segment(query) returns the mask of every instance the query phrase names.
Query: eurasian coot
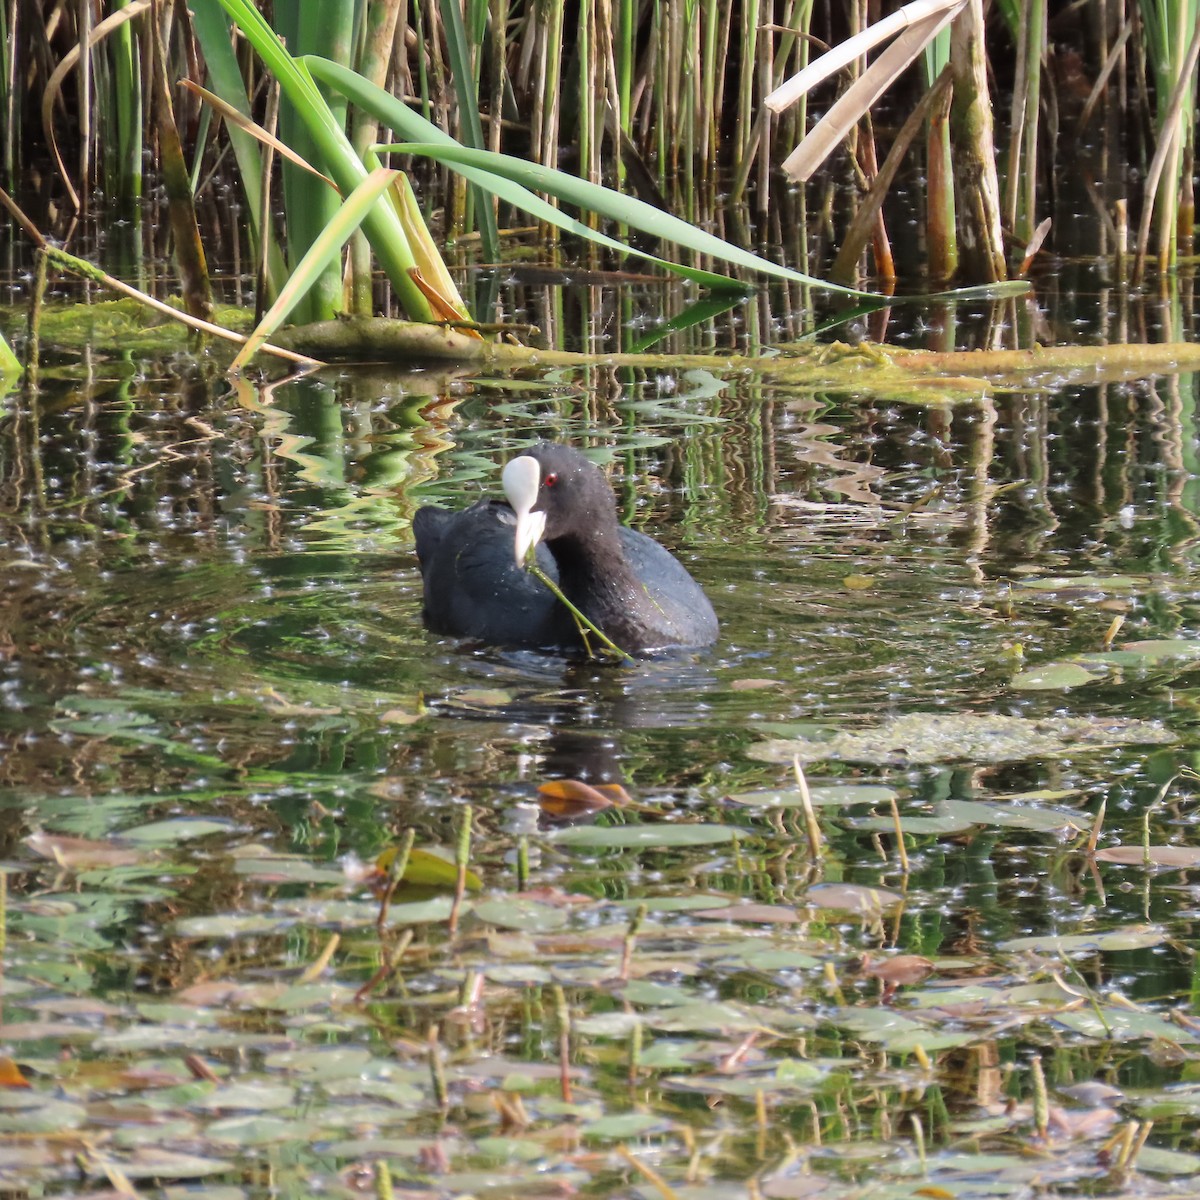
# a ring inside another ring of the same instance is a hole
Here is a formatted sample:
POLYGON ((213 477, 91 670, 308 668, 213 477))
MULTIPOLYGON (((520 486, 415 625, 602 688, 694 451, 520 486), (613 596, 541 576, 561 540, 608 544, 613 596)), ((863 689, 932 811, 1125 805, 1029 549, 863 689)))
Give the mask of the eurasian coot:
POLYGON ((417 511, 412 525, 424 583, 424 618, 431 631, 501 645, 562 649, 580 649, 581 641, 570 611, 522 567, 528 547, 536 545, 537 563, 571 601, 625 652, 640 653, 670 648, 707 646, 717 638, 718 622, 709 600, 684 567, 652 538, 618 524, 614 494, 601 471, 576 449, 553 443, 541 443, 509 462, 501 475, 508 502, 481 501, 458 513, 430 505, 417 511))

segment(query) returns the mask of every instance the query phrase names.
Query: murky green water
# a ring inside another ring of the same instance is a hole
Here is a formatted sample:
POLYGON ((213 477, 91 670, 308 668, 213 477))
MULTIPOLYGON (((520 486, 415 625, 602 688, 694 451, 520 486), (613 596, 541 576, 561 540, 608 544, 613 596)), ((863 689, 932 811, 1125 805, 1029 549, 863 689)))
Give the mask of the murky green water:
POLYGON ((303 1196, 370 1188, 375 1163, 388 1161, 400 1195, 516 1194, 833 1196, 1191 1195, 1197 1185, 1195 1065, 1193 781, 1200 588, 1194 378, 997 399, 955 414, 775 390, 758 380, 611 372, 507 380, 347 371, 255 393, 175 362, 97 363, 86 380, 48 378, 38 399, 9 397, 0 432, 3 495, 0 636, 4 792, 0 833, 8 879, 2 1044, 31 1087, 0 1088, 0 1181, 23 1194, 66 1195, 126 1177, 142 1195, 303 1196), (709 591, 724 626, 715 650, 617 669, 455 644, 426 634, 407 522, 420 503, 462 504, 495 489, 501 458, 539 436, 585 444, 610 468, 624 517, 672 546, 709 591), (379 934, 379 898, 345 872, 416 830, 416 847, 452 852, 468 804, 480 891, 467 893, 452 934, 447 888, 401 889, 379 934), (635 803, 564 823, 539 811, 537 785, 556 778, 622 783, 635 803), (1103 851, 1144 842, 1183 849, 1182 869, 1106 862, 1103 851), (796 797, 792 754, 802 754, 823 844, 818 862, 796 797), (1104 801, 1097 862, 1084 844, 1104 801), (1051 1107, 1036 1106, 1038 1063, 1051 1107))

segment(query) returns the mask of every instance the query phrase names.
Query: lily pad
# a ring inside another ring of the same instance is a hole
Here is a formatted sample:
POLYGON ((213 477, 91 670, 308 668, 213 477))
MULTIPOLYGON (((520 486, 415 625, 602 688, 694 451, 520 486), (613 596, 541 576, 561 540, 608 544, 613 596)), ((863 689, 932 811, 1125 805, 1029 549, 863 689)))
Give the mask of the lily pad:
POLYGON ((1019 691, 1050 690, 1062 691, 1092 683, 1103 676, 1103 670, 1090 671, 1077 662, 1061 662, 1044 664, 1018 674, 1010 682, 1010 687, 1019 691))
POLYGON ((1122 652, 1133 654, 1152 661, 1170 657, 1200 658, 1200 639, 1155 639, 1124 643, 1121 647, 1122 652))
POLYGON ((518 897, 498 897, 476 902, 471 910, 476 919, 505 928, 523 930, 531 932, 542 932, 560 928, 567 923, 568 913, 561 908, 518 897))
POLYGON ((143 825, 122 831, 121 837, 138 845, 154 846, 171 845, 219 833, 230 834, 236 827, 232 822, 196 817, 179 817, 143 825))
POLYGON ((1149 581, 1144 577, 1125 575, 1084 575, 1074 576, 1058 576, 1036 579, 1020 579, 1018 586, 1022 589, 1050 592, 1077 591, 1128 592, 1146 586, 1149 581))
POLYGON ((842 910, 865 914, 878 914, 902 901, 903 897, 899 893, 880 888, 848 883, 817 884, 808 889, 798 902, 801 907, 842 910))
POLYGON ((649 1113, 628 1113, 609 1116, 584 1124, 581 1132, 587 1137, 608 1140, 623 1141, 627 1139, 642 1136, 653 1131, 664 1131, 670 1128, 671 1122, 666 1118, 649 1113))
POLYGON ((695 911, 723 907, 728 904, 728 896, 698 895, 682 895, 678 896, 665 896, 625 899, 616 902, 619 907, 634 910, 644 906, 648 912, 662 913, 695 911))
MULTIPOLYGON (((844 784, 846 785, 817 786, 810 788, 810 798, 814 807, 849 807, 855 805, 887 804, 899 794, 892 789, 881 785, 861 784, 844 784)), ((803 801, 799 789, 763 789, 754 791, 731 794, 726 798, 730 803, 747 807, 790 808, 803 807, 803 801)))
MULTIPOLYGON (((904 833, 916 836, 943 836, 963 832, 978 823, 962 815, 943 814, 935 816, 916 816, 902 815, 901 826, 904 833)), ((894 833, 896 828, 895 819, 890 816, 873 816, 869 817, 851 817, 844 823, 851 829, 873 832, 894 833)))
POLYGON ((1165 931, 1154 927, 1135 926, 1122 929, 1115 929, 1086 934, 1062 935, 1040 935, 1014 938, 998 943, 997 949, 1008 952, 1031 951, 1051 955, 1144 949, 1162 944, 1166 939, 1165 931))
POLYGON ((560 829, 548 835, 550 840, 559 845, 582 848, 650 848, 694 847, 726 843, 733 840, 738 830, 730 826, 706 824, 663 824, 650 825, 585 826, 560 829))
POLYGON ((1151 1174, 1176 1177, 1194 1175, 1200 1172, 1200 1155, 1161 1147, 1145 1146, 1138 1154, 1136 1164, 1137 1169, 1151 1174))
POLYGON ((1086 1037, 1122 1042, 1142 1040, 1172 1044, 1176 1043, 1194 1046, 1200 1038, 1159 1013, 1106 1005, 1097 1009, 1085 1006, 1054 1014, 1053 1019, 1055 1024, 1086 1037))
POLYGON ((999 802, 949 799, 937 804, 937 816, 978 825, 1022 829, 1043 832, 1059 832, 1089 828, 1090 816, 1069 809, 1046 806, 1022 805, 999 802))
POLYGON ((828 760, 897 765, 950 762, 987 763, 1063 757, 1086 749, 1125 745, 1160 745, 1173 743, 1175 736, 1157 723, 1125 718, 1079 718, 1056 716, 1037 719, 998 714, 948 713, 912 713, 890 718, 866 730, 836 732, 820 739, 807 735, 786 739, 774 738, 749 749, 749 756, 760 761, 790 763, 796 755, 804 762, 828 760))

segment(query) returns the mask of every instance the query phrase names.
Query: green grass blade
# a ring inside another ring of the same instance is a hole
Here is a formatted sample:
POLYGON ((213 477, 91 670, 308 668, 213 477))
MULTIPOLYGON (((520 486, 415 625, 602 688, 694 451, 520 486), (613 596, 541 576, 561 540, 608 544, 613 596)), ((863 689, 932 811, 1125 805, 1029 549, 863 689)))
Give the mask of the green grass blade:
MULTIPOLYGON (((441 0, 440 5, 450 62, 451 74, 454 82, 466 143, 475 149, 486 150, 478 104, 477 90, 470 60, 467 37, 460 0, 441 0)), ((498 225, 490 193, 476 184, 476 212, 484 255, 490 263, 500 261, 500 244, 498 225)))
POLYGON ((22 364, 5 339, 0 333, 0 383, 8 377, 17 378, 23 370, 22 364))
POLYGON ((279 326, 320 275, 339 254, 342 247, 371 211, 398 173, 380 167, 368 175, 341 204, 332 220, 314 241, 295 269, 276 301, 247 340, 231 365, 231 371, 239 371, 279 326))
MULTIPOLYGON (((319 151, 325 167, 344 195, 349 195, 367 176, 367 172, 308 71, 290 55, 278 37, 248 0, 219 0, 286 92, 319 151)), ((387 274, 406 313, 413 319, 427 321, 435 319, 432 307, 408 273, 415 264, 400 222, 390 204, 379 203, 368 213, 362 224, 377 257, 387 274)))
MULTIPOLYGON (((621 253, 638 257, 700 285, 717 291, 745 293, 754 290, 754 284, 650 254, 600 232, 562 212, 534 192, 504 176, 482 169, 441 158, 442 154, 452 153, 454 149, 466 151, 463 147, 446 147, 424 143, 394 143, 377 149, 420 155, 424 153, 450 165, 470 180, 488 189, 491 193, 541 221, 621 253)), ((481 162, 492 157, 491 152, 468 152, 473 155, 478 154, 481 162)))
POLYGON ((628 348, 632 353, 641 353, 673 334, 708 323, 741 303, 741 297, 726 295, 702 297, 662 324, 654 327, 635 340, 628 348))
MULTIPOLYGON (((726 276, 681 265, 638 251, 571 218, 528 189, 500 175, 470 166, 459 166, 459 170, 468 180, 481 186, 491 194, 547 223, 625 254, 633 254, 664 267, 703 286, 719 290, 746 291, 753 286, 726 276)), ((461 149, 458 142, 405 104, 356 73, 328 60, 307 55, 303 61, 315 77, 348 97, 351 101, 372 114, 382 123, 421 143, 461 149)), ((491 160, 490 151, 479 152, 487 162, 491 160)))
POLYGON ((843 295, 867 296, 871 293, 830 283, 775 263, 725 241, 645 202, 571 175, 506 155, 474 151, 462 146, 425 143, 406 143, 387 147, 394 151, 430 157, 456 168, 468 167, 506 178, 528 189, 535 189, 691 250, 764 274, 786 279, 843 295))

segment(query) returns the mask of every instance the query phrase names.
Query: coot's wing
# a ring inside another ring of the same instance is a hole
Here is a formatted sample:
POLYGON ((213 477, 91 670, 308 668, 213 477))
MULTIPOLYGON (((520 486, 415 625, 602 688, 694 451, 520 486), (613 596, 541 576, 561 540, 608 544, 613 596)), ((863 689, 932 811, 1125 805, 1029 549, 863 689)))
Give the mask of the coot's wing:
POLYGON ((718 636, 718 621, 709 599, 683 565, 665 547, 641 532, 622 526, 620 532, 622 548, 647 601, 645 623, 658 633, 657 648, 710 646, 718 636))
MULTIPOLYGON (((515 519, 509 506, 486 500, 458 513, 434 507, 423 508, 414 516, 413 527, 424 583, 424 619, 433 632, 503 645, 552 647, 578 644, 568 614, 542 585, 514 562, 515 519)), ((538 546, 538 564, 552 579, 558 579, 555 563, 548 551, 538 546)))

